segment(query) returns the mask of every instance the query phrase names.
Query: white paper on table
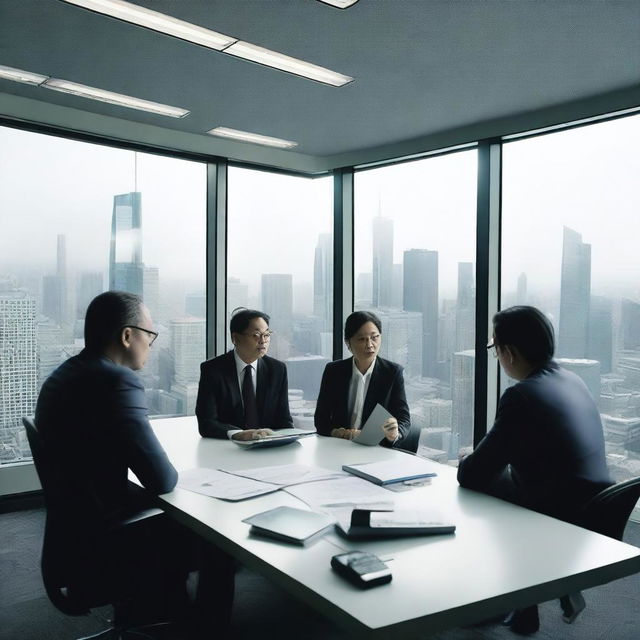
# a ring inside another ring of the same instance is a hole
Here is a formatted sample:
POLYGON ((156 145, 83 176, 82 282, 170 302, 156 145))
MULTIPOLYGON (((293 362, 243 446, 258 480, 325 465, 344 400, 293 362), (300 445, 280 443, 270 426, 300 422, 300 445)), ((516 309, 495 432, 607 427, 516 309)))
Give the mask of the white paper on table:
POLYGON ((379 444, 384 437, 384 432, 381 427, 388 419, 394 417, 381 405, 377 403, 372 412, 362 428, 359 435, 351 441, 356 443, 370 446, 379 444))
POLYGON ((227 473, 277 485, 283 486, 287 486, 336 478, 347 477, 348 473, 341 471, 333 471, 328 469, 299 464, 289 464, 287 465, 276 465, 240 470, 226 471, 227 473))
POLYGON ((180 472, 177 487, 224 500, 236 501, 276 491, 280 488, 275 485, 229 474, 222 471, 205 468, 196 468, 180 472))

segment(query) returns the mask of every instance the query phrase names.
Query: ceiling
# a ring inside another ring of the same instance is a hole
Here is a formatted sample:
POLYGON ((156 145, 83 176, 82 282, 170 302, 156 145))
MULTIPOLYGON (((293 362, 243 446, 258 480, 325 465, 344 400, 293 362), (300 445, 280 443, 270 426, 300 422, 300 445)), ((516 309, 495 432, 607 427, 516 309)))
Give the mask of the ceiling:
POLYGON ((425 148, 428 140, 446 131, 470 132, 481 123, 503 122, 501 134, 520 125, 512 117, 529 112, 547 113, 551 120, 558 106, 584 103, 606 95, 615 98, 602 104, 616 108, 640 104, 640 0, 363 0, 343 11, 314 0, 130 0, 134 3, 355 77, 355 82, 340 88, 327 86, 172 38, 55 0, 0 0, 0 64, 188 109, 192 113, 183 119, 162 117, 0 79, 0 113, 102 133, 113 129, 115 136, 163 140, 159 144, 268 163, 266 151, 251 145, 217 140, 204 133, 215 126, 225 126, 299 142, 295 151, 269 151, 276 165, 299 165, 306 169, 378 159, 398 151, 425 148))

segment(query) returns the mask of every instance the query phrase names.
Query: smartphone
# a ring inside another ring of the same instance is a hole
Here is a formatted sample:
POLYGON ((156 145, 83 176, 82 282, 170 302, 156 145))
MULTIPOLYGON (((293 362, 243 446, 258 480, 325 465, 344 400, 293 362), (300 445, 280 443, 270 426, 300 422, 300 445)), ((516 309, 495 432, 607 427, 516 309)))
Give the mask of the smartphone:
POLYGON ((391 572, 387 565, 375 555, 369 552, 357 551, 352 551, 347 553, 337 554, 331 558, 331 566, 337 573, 352 583, 362 588, 368 588, 388 583, 392 578, 391 572))

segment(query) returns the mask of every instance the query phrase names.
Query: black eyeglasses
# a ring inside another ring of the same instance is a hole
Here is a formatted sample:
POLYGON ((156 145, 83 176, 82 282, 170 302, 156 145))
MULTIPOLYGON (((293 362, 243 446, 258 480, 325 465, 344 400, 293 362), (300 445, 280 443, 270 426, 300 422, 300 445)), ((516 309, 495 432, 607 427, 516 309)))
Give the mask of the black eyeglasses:
POLYGON ((149 344, 149 347, 151 347, 159 335, 158 332, 152 331, 138 326, 132 325, 126 325, 122 328, 131 328, 139 330, 144 332, 152 336, 151 340, 149 344))
POLYGON ((274 333, 274 332, 269 330, 264 332, 244 333, 240 334, 251 338, 258 342, 263 339, 269 341, 274 333))
POLYGON ((495 340, 491 340, 486 346, 487 350, 490 350, 494 358, 497 358, 497 347, 498 345, 493 341, 495 340))

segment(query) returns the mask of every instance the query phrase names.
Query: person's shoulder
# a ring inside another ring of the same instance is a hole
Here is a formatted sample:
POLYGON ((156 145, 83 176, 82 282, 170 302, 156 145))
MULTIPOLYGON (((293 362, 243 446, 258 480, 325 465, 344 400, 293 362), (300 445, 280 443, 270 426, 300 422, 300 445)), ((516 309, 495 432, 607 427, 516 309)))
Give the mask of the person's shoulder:
POLYGON ((350 371, 353 365, 353 357, 348 357, 350 358, 341 359, 328 362, 325 367, 326 371, 330 373, 345 371, 350 371))
POLYGON ((381 370, 387 371, 395 374, 403 372, 403 367, 400 365, 394 362, 381 357, 377 355, 376 363, 380 366, 381 370))
POLYGON ((225 353, 207 360, 201 363, 201 371, 214 371, 222 368, 227 365, 234 360, 233 349, 225 353))
POLYGON ((286 371, 286 364, 282 361, 270 356, 265 355, 261 360, 264 365, 271 371, 286 371))

